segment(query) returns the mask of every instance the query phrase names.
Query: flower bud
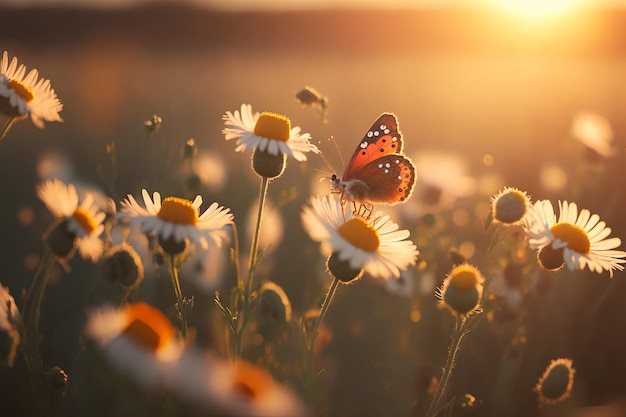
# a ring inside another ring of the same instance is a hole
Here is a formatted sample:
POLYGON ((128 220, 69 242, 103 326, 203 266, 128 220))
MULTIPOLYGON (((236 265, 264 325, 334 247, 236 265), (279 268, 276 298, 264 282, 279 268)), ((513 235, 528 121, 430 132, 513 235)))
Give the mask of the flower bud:
POLYGON ((575 371, 572 367, 572 359, 560 358, 552 361, 548 366, 539 380, 534 389, 538 396, 539 406, 549 405, 553 405, 563 401, 569 397, 574 383, 574 375, 575 371))
POLYGON ((197 155, 198 151, 197 145, 195 143, 195 139, 193 138, 189 138, 191 139, 188 139, 183 147, 182 152, 182 158, 185 159, 192 159, 197 155))
POLYGON ((540 249, 537 253, 537 257, 538 263, 541 267, 549 271, 556 271, 561 269, 565 265, 563 251, 564 253, 564 248, 560 248, 556 249, 552 248, 551 244, 548 244, 540 249))
POLYGON ((165 253, 172 255, 177 255, 181 253, 186 249, 187 245, 187 238, 179 242, 172 236, 167 239, 162 239, 159 235, 158 240, 159 244, 165 253))
POLYGON ((146 132, 149 135, 153 135, 157 133, 162 123, 162 119, 159 115, 154 114, 151 118, 145 121, 144 124, 146 132))
POLYGON ((280 152, 276 155, 270 154, 267 150, 263 151, 255 148, 252 158, 252 165, 253 169, 259 176, 270 179, 279 177, 283 173, 286 166, 286 155, 280 152))
POLYGON ((283 289, 278 285, 272 282, 264 282, 258 292, 258 308, 256 316, 258 324, 258 330, 266 342, 279 339, 291 319, 292 310, 290 301, 283 289))
POLYGON ((126 243, 111 247, 103 256, 102 270, 105 278, 114 283, 120 288, 127 291, 137 288, 144 278, 144 267, 141 259, 133 247, 126 243))
POLYGON ((203 184, 202 180, 198 174, 194 173, 190 173, 187 177, 185 181, 185 184, 186 188, 190 194, 196 194, 200 193, 203 184))
POLYGON ((333 252, 329 257, 326 263, 327 272, 340 281, 345 284, 351 283, 361 278, 364 272, 364 268, 355 268, 351 267, 349 259, 344 261, 344 260, 339 259, 337 252, 333 252))
POLYGON ((468 264, 455 266, 445 280, 437 295, 440 299, 440 302, 451 310, 454 315, 466 316, 478 307, 482 297, 484 278, 478 269, 468 264))
POLYGON ((71 257, 75 248, 75 243, 77 236, 72 232, 68 230, 68 220, 64 219, 53 224, 44 237, 44 240, 51 251, 58 258, 63 259, 71 257))
POLYGON ((268 281, 263 283, 259 291, 259 297, 260 309, 259 316, 265 320, 280 324, 288 324, 291 320, 291 305, 289 299, 283 289, 277 284, 268 281))
POLYGON ((55 389, 62 389, 66 386, 68 377, 64 370, 57 366, 55 366, 44 373, 44 379, 55 389))
POLYGON ((526 193, 514 188, 507 187, 492 199, 492 206, 493 220, 501 223, 510 225, 519 223, 523 218, 527 211, 530 204, 529 199, 526 193))

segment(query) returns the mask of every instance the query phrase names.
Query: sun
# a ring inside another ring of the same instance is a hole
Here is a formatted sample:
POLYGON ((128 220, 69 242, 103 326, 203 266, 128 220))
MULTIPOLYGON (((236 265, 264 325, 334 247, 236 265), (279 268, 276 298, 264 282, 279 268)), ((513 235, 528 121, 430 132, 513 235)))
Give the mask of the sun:
POLYGON ((582 2, 582 0, 488 0, 494 5, 510 13, 523 17, 535 19, 550 17, 555 17, 569 12, 577 8, 582 2))

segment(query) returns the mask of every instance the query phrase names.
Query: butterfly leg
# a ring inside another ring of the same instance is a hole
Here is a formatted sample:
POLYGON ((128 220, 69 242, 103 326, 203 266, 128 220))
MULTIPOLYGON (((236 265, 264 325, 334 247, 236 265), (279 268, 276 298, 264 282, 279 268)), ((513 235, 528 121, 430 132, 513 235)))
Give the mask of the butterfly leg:
POLYGON ((364 203, 359 203, 358 208, 356 202, 352 201, 353 209, 353 214, 364 219, 369 219, 373 211, 373 206, 372 204, 364 203))

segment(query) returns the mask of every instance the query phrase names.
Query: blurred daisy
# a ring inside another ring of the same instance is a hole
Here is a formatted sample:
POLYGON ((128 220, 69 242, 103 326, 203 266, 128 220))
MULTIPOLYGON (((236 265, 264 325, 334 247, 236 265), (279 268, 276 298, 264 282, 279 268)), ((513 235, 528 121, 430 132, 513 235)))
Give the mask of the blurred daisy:
POLYGON ((0 365, 12 367, 16 356, 17 350, 20 340, 20 334, 18 329, 21 321, 20 314, 13 297, 9 294, 9 289, 0 284, 0 365))
POLYGON ((460 156, 440 151, 426 150, 415 154, 412 158, 415 164, 417 177, 421 180, 416 185, 417 200, 425 206, 443 209, 450 208, 458 198, 463 198, 472 195, 476 189, 475 179, 468 174, 467 163, 466 159, 460 156))
POLYGON ((614 136, 612 127, 608 119, 601 115, 585 111, 580 111, 574 118, 571 129, 572 136, 583 144, 589 149, 595 152, 599 155, 606 158, 613 156, 616 150, 611 145, 614 136))
POLYGON ((322 249, 327 255, 334 254, 339 262, 347 262, 350 268, 357 270, 363 270, 373 276, 387 279, 400 276, 400 271, 416 263, 416 258, 419 253, 412 241, 406 240, 410 234, 408 230, 398 230, 399 226, 388 217, 378 213, 371 219, 365 219, 354 215, 350 209, 345 210, 337 193, 320 197, 312 198, 309 206, 305 206, 301 218, 304 228, 313 240, 322 242, 322 249))
POLYGON ((77 247, 81 256, 94 262, 98 260, 103 251, 103 243, 100 236, 104 230, 103 222, 106 216, 96 205, 91 194, 86 194, 80 205, 76 187, 72 184, 66 184, 59 179, 43 181, 37 188, 37 195, 44 203, 48 209, 59 221, 51 228, 47 234, 46 240, 53 252, 60 258, 65 258, 71 255, 73 249, 77 247))
POLYGON ((384 281, 384 289, 387 293, 404 298, 411 298, 414 293, 415 283, 415 279, 411 270, 402 270, 398 278, 392 278, 384 281))
POLYGON ((306 409, 298 398, 290 391, 274 380, 269 371, 242 360, 230 363, 218 359, 209 354, 192 349, 187 349, 173 373, 173 382, 172 391, 176 393, 182 398, 213 411, 219 410, 218 414, 222 415, 243 417, 250 416, 296 417, 308 415, 306 409))
POLYGON ((527 283, 522 281, 533 281, 536 279, 535 270, 529 274, 524 271, 526 265, 521 265, 511 261, 503 268, 499 268, 495 271, 491 273, 488 286, 488 293, 500 301, 504 309, 509 313, 516 314, 522 305, 525 292, 524 287, 530 286, 533 282, 527 283))
POLYGON ((202 201, 200 194, 192 201, 176 197, 167 197, 162 201, 159 192, 153 192, 153 199, 145 189, 142 192, 145 208, 139 205, 133 196, 129 194, 121 204, 122 208, 120 215, 124 218, 128 218, 131 225, 140 224, 144 233, 156 233, 162 246, 166 242, 172 240, 179 245, 188 239, 206 250, 209 241, 218 246, 228 237, 223 227, 232 223, 233 217, 229 210, 215 202, 200 215, 199 211, 202 201))
POLYGON ((591 214, 589 210, 584 209, 579 212, 575 203, 559 202, 559 217, 557 222, 551 201, 546 200, 536 201, 523 221, 529 237, 529 244, 532 249, 539 249, 538 258, 540 265, 549 270, 559 270, 564 264, 571 270, 583 270, 586 264, 592 272, 600 273, 606 269, 613 277, 613 270, 623 270, 626 256, 626 251, 613 250, 621 245, 621 241, 618 237, 608 238, 611 231, 597 214, 591 214))
POLYGON ((108 306, 89 312, 85 331, 87 336, 94 341, 111 365, 121 372, 126 374, 148 388, 156 388, 164 385, 166 377, 172 373, 172 367, 180 357, 183 350, 182 346, 176 337, 176 330, 164 314, 159 310, 147 304, 141 302, 127 305, 118 309, 108 306))
POLYGON ((309 133, 301 133, 300 127, 291 128, 290 120, 285 116, 267 112, 259 113, 252 113, 251 105, 242 104, 241 111, 236 110, 233 112, 227 111, 223 117, 226 126, 223 131, 226 140, 237 139, 236 152, 242 152, 248 149, 265 151, 272 155, 286 154, 300 161, 307 161, 306 153, 310 152, 319 153, 318 148, 309 142, 311 137, 309 133))
POLYGON ((12 118, 26 117, 29 113, 35 126, 39 128, 44 128, 44 121, 63 121, 59 114, 63 107, 55 92, 51 87, 50 81, 39 77, 38 71, 34 68, 27 74, 24 64, 18 66, 18 60, 14 56, 10 63, 8 54, 5 50, 0 65, 0 112, 12 118))

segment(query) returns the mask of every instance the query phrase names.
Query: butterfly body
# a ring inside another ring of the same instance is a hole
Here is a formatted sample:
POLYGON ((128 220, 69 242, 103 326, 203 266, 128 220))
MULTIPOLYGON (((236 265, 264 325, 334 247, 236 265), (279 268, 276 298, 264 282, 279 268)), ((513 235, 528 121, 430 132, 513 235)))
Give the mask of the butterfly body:
POLYGON ((396 116, 391 113, 384 113, 376 121, 364 136, 354 153, 341 179, 335 175, 331 176, 331 190, 342 194, 343 199, 358 203, 371 204, 379 203, 391 205, 404 202, 411 196, 415 179, 415 169, 410 159, 402 153, 403 139, 399 130, 396 116))

